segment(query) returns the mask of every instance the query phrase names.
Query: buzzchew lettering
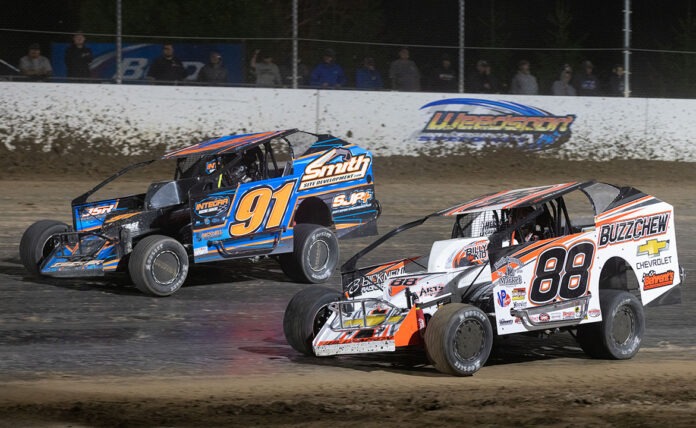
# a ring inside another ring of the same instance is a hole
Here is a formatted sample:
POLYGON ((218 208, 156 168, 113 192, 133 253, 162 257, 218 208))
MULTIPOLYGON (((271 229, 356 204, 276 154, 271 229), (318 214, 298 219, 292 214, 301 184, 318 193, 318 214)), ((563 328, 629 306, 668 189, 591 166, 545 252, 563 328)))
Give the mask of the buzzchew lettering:
POLYGON ((599 237, 599 246, 601 247, 644 238, 665 233, 669 222, 670 213, 661 213, 653 215, 630 219, 601 226, 599 237))

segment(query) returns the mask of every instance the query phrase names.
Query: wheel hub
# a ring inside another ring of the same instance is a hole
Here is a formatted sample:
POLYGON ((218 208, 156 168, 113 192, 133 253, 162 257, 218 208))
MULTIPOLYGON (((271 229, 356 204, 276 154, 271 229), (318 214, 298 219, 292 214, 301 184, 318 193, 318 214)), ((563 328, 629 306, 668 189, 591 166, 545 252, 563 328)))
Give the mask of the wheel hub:
POLYGON ((179 258, 173 251, 165 251, 158 254, 153 261, 152 266, 152 274, 155 281, 160 284, 168 285, 176 281, 179 275, 181 268, 179 258))
POLYGON ((634 335, 636 321, 633 312, 629 307, 624 306, 618 310, 614 318, 612 331, 612 335, 616 343, 620 345, 624 345, 632 339, 634 335))
POLYGON ((327 243, 321 240, 317 240, 311 244, 309 251, 309 266, 314 272, 318 272, 324 270, 328 264, 329 258, 329 248, 327 243))
POLYGON ((462 360, 469 360, 475 357, 480 353, 484 346, 485 340, 485 335, 483 327, 477 320, 468 319, 463 321, 458 328, 455 337, 455 351, 462 360))

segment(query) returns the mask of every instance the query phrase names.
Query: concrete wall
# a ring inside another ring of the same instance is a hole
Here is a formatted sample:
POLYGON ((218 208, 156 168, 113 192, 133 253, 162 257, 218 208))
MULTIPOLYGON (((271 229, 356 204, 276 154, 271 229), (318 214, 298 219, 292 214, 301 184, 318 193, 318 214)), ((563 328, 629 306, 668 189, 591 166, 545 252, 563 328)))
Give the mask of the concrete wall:
MULTIPOLYGON (((444 137, 483 136, 478 143, 450 141, 423 142, 424 129, 437 111, 463 111, 477 118, 511 114, 508 109, 474 107, 453 101, 432 107, 423 107, 432 102, 465 98, 521 106, 520 109, 542 111, 554 118, 574 116, 563 142, 539 148, 539 155, 558 158, 604 160, 616 158, 696 161, 696 123, 692 118, 696 108, 696 100, 599 98, 462 94, 298 90, 285 89, 187 87, 135 85, 0 82, 0 138, 6 149, 29 148, 48 151, 58 144, 62 150, 79 149, 114 150, 124 154, 178 147, 209 137, 233 133, 295 128, 316 132, 327 132, 368 147, 380 156, 428 154, 438 156, 475 151, 500 144, 493 142, 507 133, 483 131, 469 122, 466 132, 451 131, 444 137)), ((543 133, 513 131, 514 135, 536 138, 543 133)))

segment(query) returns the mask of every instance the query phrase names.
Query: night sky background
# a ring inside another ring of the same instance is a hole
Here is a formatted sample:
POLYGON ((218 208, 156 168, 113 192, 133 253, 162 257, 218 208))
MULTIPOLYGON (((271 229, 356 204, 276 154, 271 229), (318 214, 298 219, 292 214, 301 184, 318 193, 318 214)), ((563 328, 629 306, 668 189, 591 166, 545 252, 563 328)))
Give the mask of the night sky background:
MULTIPOLYGON (((623 0, 585 0, 581 1, 537 0, 468 0, 466 4, 465 57, 467 74, 473 71, 476 60, 484 58, 492 62, 494 73, 504 82, 514 74, 516 62, 523 58, 531 60, 533 72, 539 79, 542 93, 547 93, 563 62, 577 67, 582 60, 592 60, 601 79, 608 79, 613 64, 623 64, 623 0), (558 51, 538 51, 533 48, 567 48, 558 51), (597 49, 619 49, 573 51, 568 48, 597 49)), ((324 42, 307 41, 300 44, 301 57, 310 65, 316 62, 322 49, 330 47, 337 51, 337 61, 350 73, 366 55, 376 57, 378 69, 385 73, 389 62, 396 57, 397 44, 411 46, 412 58, 425 73, 436 65, 443 54, 449 54, 456 61, 457 49, 441 47, 417 47, 421 45, 457 46, 459 36, 458 17, 460 3, 456 0, 427 1, 407 0, 300 0, 300 38, 331 40, 324 42), (337 41, 355 41, 376 43, 367 45, 344 44, 337 41)), ((159 1, 155 0, 123 0, 124 34, 151 36, 123 40, 156 43, 162 42, 155 36, 191 36, 243 38, 290 38, 290 1, 248 0, 159 1)), ((0 28, 72 33, 79 28, 87 33, 115 33, 115 2, 111 0, 15 1, 1 0, 0 28)), ((696 52, 696 2, 685 0, 658 2, 647 0, 632 0, 632 48, 696 52)), ((695 53, 660 53, 635 51, 631 56, 633 96, 668 97, 696 97, 696 85, 692 76, 696 62, 695 53)), ((50 42, 70 40, 70 35, 11 32, 0 29, 0 59, 16 65, 30 43, 40 42, 47 57, 50 42)), ((277 63, 285 61, 290 50, 289 41, 245 40, 247 56, 256 48, 273 51, 277 63)), ((88 41, 111 41, 114 39, 88 35, 88 41)))

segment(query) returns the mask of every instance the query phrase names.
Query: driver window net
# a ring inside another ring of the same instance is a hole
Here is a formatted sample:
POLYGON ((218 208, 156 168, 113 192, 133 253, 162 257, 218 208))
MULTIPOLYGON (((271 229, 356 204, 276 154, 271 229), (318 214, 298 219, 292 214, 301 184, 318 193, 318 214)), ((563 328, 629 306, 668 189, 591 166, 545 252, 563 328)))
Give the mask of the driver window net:
POLYGON ((456 225, 453 235, 453 237, 461 237, 470 238, 485 237, 489 236, 498 230, 499 222, 495 211, 485 211, 483 212, 471 213, 459 216, 456 225))

